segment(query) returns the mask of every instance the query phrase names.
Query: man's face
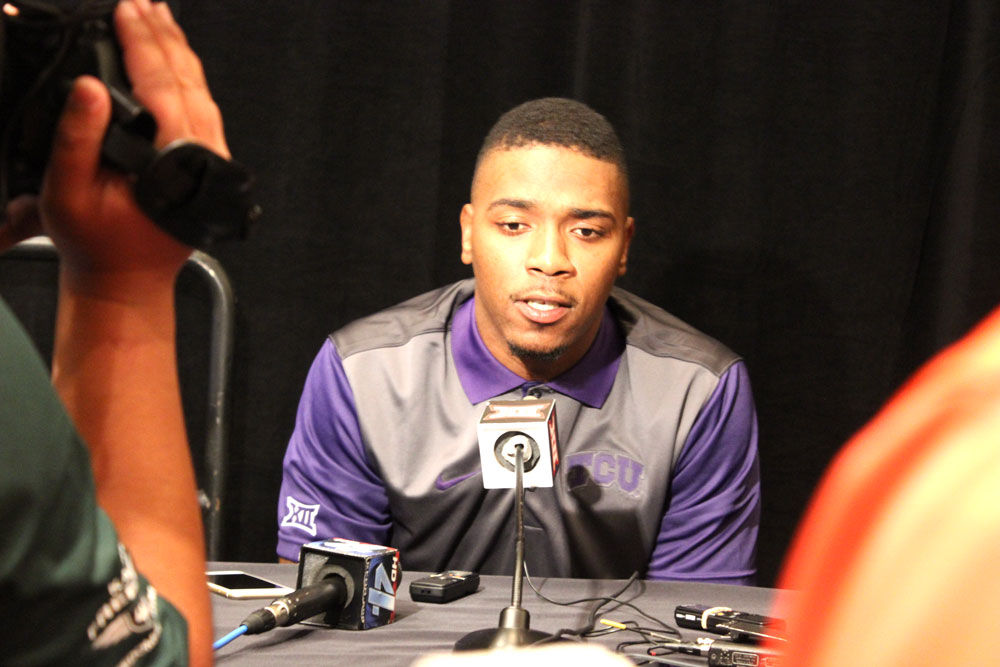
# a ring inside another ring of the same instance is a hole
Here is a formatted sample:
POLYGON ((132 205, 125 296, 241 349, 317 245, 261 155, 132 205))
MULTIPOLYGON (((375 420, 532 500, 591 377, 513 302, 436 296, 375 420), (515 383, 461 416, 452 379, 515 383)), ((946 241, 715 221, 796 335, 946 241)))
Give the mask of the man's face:
POLYGON ((627 193, 623 176, 614 164, 595 159, 571 149, 557 146, 535 145, 521 148, 492 150, 483 158, 474 178, 471 201, 461 209, 462 262, 472 265, 476 279, 476 323, 487 348, 506 366, 526 379, 548 380, 568 369, 585 354, 597 332, 606 300, 616 278, 624 273, 634 223, 627 215, 627 193))

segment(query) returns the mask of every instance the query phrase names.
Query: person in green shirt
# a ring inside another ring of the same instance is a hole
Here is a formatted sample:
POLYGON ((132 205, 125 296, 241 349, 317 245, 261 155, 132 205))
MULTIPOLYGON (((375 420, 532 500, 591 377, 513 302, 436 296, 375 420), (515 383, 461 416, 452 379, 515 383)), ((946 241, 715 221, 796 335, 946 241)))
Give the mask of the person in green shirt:
MULTIPOLYGON (((15 198, 7 207, 0 230, 0 250, 39 232, 51 236, 60 254, 59 296, 51 384, 40 359, 6 305, 0 305, 0 619, 0 662, 7 664, 211 664, 211 610, 204 578, 204 543, 176 373, 174 280, 191 250, 156 227, 135 205, 127 178, 100 167, 100 147, 110 116, 110 94, 97 79, 85 76, 75 80, 60 121, 40 196, 15 198)), ((225 157, 229 156, 218 110, 208 90, 200 63, 164 2, 121 0, 113 16, 134 95, 158 119, 157 148, 179 139, 196 141, 225 157)))

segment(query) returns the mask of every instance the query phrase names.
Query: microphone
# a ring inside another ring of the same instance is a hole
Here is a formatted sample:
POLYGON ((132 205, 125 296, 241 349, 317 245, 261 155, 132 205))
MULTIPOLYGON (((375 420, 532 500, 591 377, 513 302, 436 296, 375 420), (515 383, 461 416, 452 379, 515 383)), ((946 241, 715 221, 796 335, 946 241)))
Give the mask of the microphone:
POLYGON ((555 472, 559 463, 556 424, 555 401, 551 399, 525 399, 521 400, 493 400, 488 402, 483 411, 477 428, 484 488, 515 488, 516 479, 515 466, 517 449, 521 449, 523 453, 523 484, 525 488, 552 487, 555 472))
POLYGON ((331 576, 316 583, 306 586, 273 601, 269 605, 253 612, 240 623, 247 628, 245 634, 257 634, 270 630, 274 627, 292 625, 330 609, 342 609, 347 599, 347 587, 344 579, 337 576, 331 576))
POLYGON ((213 643, 213 650, 218 650, 243 634, 258 634, 272 629, 297 623, 345 629, 362 630, 387 624, 395 619, 395 596, 402 577, 398 549, 337 538, 304 544, 300 549, 297 589, 248 615, 236 629, 213 643))
POLYGON ((473 631, 460 638, 453 647, 457 651, 509 648, 553 640, 550 634, 530 628, 530 613, 521 606, 525 547, 524 530, 524 496, 526 487, 552 487, 558 460, 555 408, 554 399, 490 400, 485 407, 477 427, 484 484, 485 488, 515 488, 516 530, 514 571, 512 581, 511 604, 501 611, 498 627, 473 631))
POLYGON ((398 549, 339 538, 305 543, 300 549, 297 588, 304 590, 331 581, 343 582, 345 590, 342 603, 316 609, 301 622, 309 625, 355 630, 363 630, 384 625, 395 620, 395 603, 397 590, 402 578, 398 549))

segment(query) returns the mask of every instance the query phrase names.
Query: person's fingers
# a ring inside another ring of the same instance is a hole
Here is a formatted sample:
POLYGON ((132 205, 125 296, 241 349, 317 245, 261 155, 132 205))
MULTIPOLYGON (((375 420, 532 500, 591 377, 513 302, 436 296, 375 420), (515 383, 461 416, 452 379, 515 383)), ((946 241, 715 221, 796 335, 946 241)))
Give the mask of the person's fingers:
POLYGON ((41 220, 38 209, 38 201, 36 195, 21 195, 8 203, 4 215, 3 221, 0 225, 0 254, 14 245, 28 238, 42 234, 41 220))
POLYGON ((123 59, 133 84, 135 97, 150 110, 157 119, 160 131, 156 142, 160 147, 176 139, 193 139, 228 157, 220 113, 210 94, 201 62, 190 48, 182 31, 173 18, 167 5, 161 1, 153 5, 147 0, 122 0, 114 16, 123 50, 123 59))
MULTIPOLYGON (((183 46, 190 49, 186 36, 176 21, 167 2, 160 2, 150 3, 146 0, 140 0, 140 7, 144 6, 149 9, 146 16, 151 25, 156 26, 159 31, 174 44, 183 46)), ((191 74, 203 85, 207 86, 203 71, 196 56, 192 61, 184 64, 188 66, 194 65, 191 74)), ((194 55, 192 50, 191 55, 194 55)))
POLYGON ((102 142, 110 117, 111 107, 109 94, 103 84, 95 78, 83 75, 74 82, 53 138, 53 145, 46 176, 46 187, 72 201, 74 197, 86 196, 90 192, 100 167, 100 155, 102 142))
MULTIPOLYGON (((149 5, 148 0, 122 0, 117 6, 114 17, 122 49, 123 58, 130 75, 137 87, 146 87, 152 90, 177 88, 179 86, 177 60, 181 58, 176 52, 187 46, 186 41, 176 24, 166 27, 173 20, 167 21, 149 5)), ((200 85, 196 75, 190 85, 200 85)))

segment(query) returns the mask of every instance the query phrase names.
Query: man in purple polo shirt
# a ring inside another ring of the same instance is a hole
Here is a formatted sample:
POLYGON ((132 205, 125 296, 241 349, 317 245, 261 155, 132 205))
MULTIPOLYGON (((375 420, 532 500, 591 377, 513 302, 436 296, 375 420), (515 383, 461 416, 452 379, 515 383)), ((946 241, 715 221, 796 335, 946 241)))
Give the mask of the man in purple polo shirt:
POLYGON ((476 431, 479 416, 487 400, 521 398, 529 394, 556 400, 561 462, 554 485, 527 493, 525 516, 526 561, 532 573, 546 576, 625 577, 636 571, 646 577, 740 583, 753 581, 760 504, 756 417, 745 364, 731 351, 655 306, 613 285, 624 271, 635 222, 628 215, 628 183, 623 149, 607 119, 577 101, 549 98, 527 102, 504 115, 485 138, 474 173, 470 202, 461 209, 462 262, 472 265, 474 276, 349 324, 328 337, 311 367, 286 455, 279 507, 279 557, 295 561, 302 543, 335 536, 397 546, 405 566, 415 570, 467 569, 487 573, 510 573, 514 562, 514 491, 483 488, 476 431))

